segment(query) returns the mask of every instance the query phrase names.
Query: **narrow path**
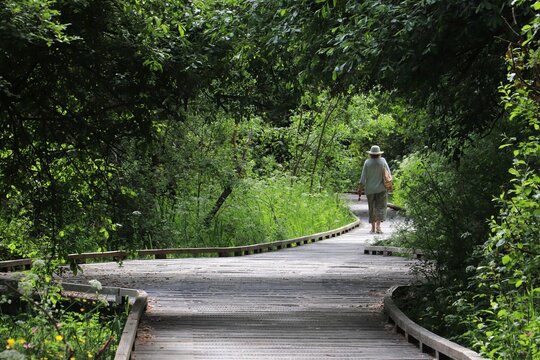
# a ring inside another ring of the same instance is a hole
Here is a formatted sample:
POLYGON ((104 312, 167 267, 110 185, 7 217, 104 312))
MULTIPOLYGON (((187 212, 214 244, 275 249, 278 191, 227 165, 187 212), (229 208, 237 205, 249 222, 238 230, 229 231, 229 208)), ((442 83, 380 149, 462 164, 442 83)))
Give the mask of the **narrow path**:
MULTIPOLYGON (((385 291, 393 285, 405 284, 411 279, 408 270, 411 261, 401 258, 363 255, 363 247, 375 238, 369 232, 369 227, 365 222, 363 226, 339 237, 296 248, 242 257, 126 261, 121 268, 112 263, 83 265, 84 274, 77 278, 98 279, 105 285, 120 286, 143 289, 148 292, 150 299, 149 306, 141 324, 132 359, 346 359, 431 359, 390 329, 382 312, 382 299, 385 291)), ((362 216, 368 206, 363 202, 350 205, 362 216)), ((388 230, 395 222, 385 223, 388 230)))

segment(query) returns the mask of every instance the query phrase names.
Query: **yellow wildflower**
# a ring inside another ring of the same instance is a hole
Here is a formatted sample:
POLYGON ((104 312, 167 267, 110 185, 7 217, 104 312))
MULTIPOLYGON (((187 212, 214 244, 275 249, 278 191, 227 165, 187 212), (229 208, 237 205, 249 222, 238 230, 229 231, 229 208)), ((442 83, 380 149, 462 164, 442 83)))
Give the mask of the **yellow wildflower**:
POLYGON ((22 345, 24 345, 26 343, 25 339, 21 338, 19 340, 18 338, 18 343, 22 345))
POLYGON ((63 340, 63 336, 61 335, 56 335, 55 339, 59 342, 63 340))
POLYGON ((15 344, 15 339, 11 338, 10 337, 7 341, 7 344, 6 349, 12 349, 15 344))
POLYGON ((70 357, 70 360, 76 360, 76 358, 74 357, 70 357))
POLYGON ((92 353, 88 352, 87 355, 88 358, 90 359, 94 358, 93 357, 92 353))

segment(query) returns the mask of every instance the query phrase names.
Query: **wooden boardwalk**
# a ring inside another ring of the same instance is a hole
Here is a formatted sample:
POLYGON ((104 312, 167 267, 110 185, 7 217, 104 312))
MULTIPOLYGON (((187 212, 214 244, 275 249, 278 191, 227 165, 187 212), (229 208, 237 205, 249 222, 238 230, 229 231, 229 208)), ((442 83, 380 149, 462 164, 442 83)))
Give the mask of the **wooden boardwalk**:
MULTIPOLYGON (((364 221, 364 225, 342 236, 295 248, 241 257, 126 261, 121 268, 113 263, 83 265, 84 273, 74 280, 98 279, 105 285, 144 289, 150 296, 148 309, 141 322, 132 359, 368 359, 431 359, 387 326, 382 310, 382 299, 385 291, 393 285, 406 284, 410 279, 408 268, 411 262, 403 258, 363 255, 363 247, 374 239, 364 221)), ((353 205, 356 211, 365 212, 366 203, 353 205)))

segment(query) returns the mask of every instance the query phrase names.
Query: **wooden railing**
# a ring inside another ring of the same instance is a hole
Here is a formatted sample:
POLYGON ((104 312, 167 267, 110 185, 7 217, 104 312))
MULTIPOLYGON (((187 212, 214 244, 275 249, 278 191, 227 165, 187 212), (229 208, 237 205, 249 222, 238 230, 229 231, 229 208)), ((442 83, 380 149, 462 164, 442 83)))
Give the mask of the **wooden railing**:
MULTIPOLYGON (((361 220, 357 220, 353 222, 337 229, 292 239, 241 246, 227 247, 178 248, 154 249, 149 249, 137 250, 132 253, 125 251, 92 252, 76 254, 68 254, 67 259, 80 263, 84 263, 90 259, 110 259, 120 261, 134 255, 140 257, 153 256, 157 259, 163 259, 168 255, 191 254, 189 255, 210 254, 214 254, 221 257, 234 256, 241 256, 303 245, 341 235, 359 226, 361 220)), ((10 271, 14 271, 30 267, 32 263, 32 259, 18 259, 16 260, 0 261, 0 271, 6 272, 10 271)))
POLYGON ((386 294, 384 300, 384 309, 388 316, 390 321, 394 326, 395 331, 403 335, 409 342, 418 346, 421 351, 429 354, 436 359, 471 360, 484 360, 479 354, 471 350, 433 333, 422 327, 411 320, 397 307, 393 300, 393 294, 399 287, 396 286, 389 289, 386 294))

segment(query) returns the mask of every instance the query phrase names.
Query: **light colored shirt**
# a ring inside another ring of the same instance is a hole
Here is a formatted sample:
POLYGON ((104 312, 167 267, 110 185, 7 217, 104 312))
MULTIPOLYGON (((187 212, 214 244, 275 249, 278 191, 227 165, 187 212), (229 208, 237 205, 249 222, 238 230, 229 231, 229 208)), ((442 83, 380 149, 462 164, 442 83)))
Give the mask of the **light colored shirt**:
POLYGON ((391 173, 388 165, 385 159, 381 157, 379 158, 370 158, 365 161, 363 166, 362 173, 361 177, 359 182, 363 185, 364 191, 366 195, 374 194, 387 191, 384 185, 383 174, 383 169, 386 168, 389 173, 391 173))

